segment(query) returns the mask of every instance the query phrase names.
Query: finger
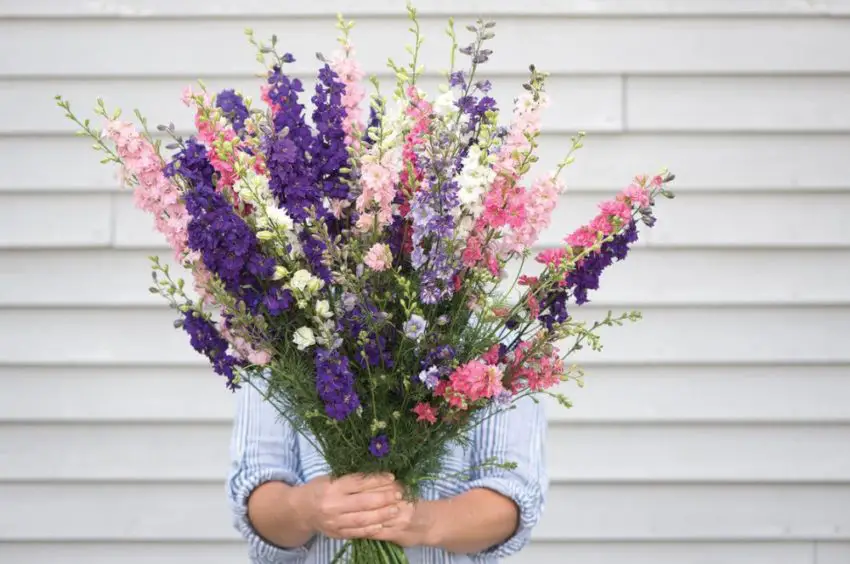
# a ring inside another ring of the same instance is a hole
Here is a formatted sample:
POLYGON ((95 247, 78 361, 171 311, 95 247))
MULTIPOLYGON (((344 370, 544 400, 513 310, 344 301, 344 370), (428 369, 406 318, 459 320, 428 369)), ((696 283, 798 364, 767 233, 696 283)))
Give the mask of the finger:
POLYGON ((382 532, 382 525, 378 524, 370 526, 359 528, 340 529, 333 536, 336 538, 348 540, 352 539, 375 538, 382 532))
POLYGON ((361 474, 355 474, 342 477, 337 482, 337 487, 344 493, 355 493, 387 486, 394 483, 394 476, 390 474, 371 474, 367 475, 361 474))
POLYGON ((346 496, 339 500, 339 506, 338 511, 340 514, 353 513, 380 509, 385 507, 397 505, 402 498, 400 492, 389 489, 381 491, 371 491, 360 493, 351 494, 346 496))
POLYGON ((400 508, 396 505, 369 511, 365 511, 354 513, 349 513, 341 515, 334 520, 334 526, 338 529, 358 529, 384 523, 394 518, 398 515, 400 508))

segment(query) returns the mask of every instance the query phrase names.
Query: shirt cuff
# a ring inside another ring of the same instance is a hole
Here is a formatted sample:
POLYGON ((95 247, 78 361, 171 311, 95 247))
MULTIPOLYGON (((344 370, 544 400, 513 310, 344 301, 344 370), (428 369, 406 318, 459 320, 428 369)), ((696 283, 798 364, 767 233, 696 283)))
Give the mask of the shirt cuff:
POLYGON ((473 560, 485 560, 495 558, 506 558, 519 552, 530 540, 533 527, 539 522, 543 510, 544 498, 542 490, 538 484, 531 484, 512 478, 508 475, 482 477, 467 484, 468 489, 479 488, 490 489, 514 501, 519 511, 518 527, 511 537, 500 543, 476 555, 472 555, 473 560))
POLYGON ((251 559, 254 564, 273 564, 302 563, 309 552, 306 546, 291 548, 285 548, 274 545, 263 538, 255 529, 248 516, 248 500, 253 491, 265 482, 278 481, 294 486, 300 483, 294 473, 281 470, 265 469, 247 475, 243 474, 232 479, 229 484, 229 497, 234 518, 234 525, 237 530, 248 542, 251 559))

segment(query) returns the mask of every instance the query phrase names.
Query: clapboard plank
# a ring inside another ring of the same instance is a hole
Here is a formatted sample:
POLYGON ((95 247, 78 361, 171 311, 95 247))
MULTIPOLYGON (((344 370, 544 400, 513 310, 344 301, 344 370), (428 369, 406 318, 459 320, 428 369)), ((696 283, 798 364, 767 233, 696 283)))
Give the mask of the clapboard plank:
POLYGON ((82 194, 56 193, 39 197, 24 193, 0 194, 0 248, 79 247, 104 247, 109 245, 112 237, 112 206, 110 194, 82 194))
MULTIPOLYGON (((848 540, 850 527, 850 485, 726 484, 722 485, 556 484, 550 489, 546 511, 536 531, 536 539, 593 541, 712 540, 848 540)), ((0 502, 5 509, 0 515, 0 541, 112 541, 137 540, 202 541, 238 538, 233 530, 223 483, 136 483, 132 484, 0 483, 0 502)))
MULTIPOLYGON (((532 540, 520 553, 504 560, 508 564, 528 564, 544 562, 579 562, 583 564, 679 564, 801 564, 844 564, 844 560, 813 560, 813 543, 801 542, 768 543, 764 542, 704 543, 658 542, 631 543, 627 542, 548 542, 532 540)), ((240 540, 233 539, 226 541, 183 542, 99 542, 43 543, 9 542, 0 543, 0 561, 13 563, 18 562, 33 564, 113 564, 119 561, 123 564, 184 564, 201 561, 205 564, 248 564, 247 545, 240 540)), ((830 545, 818 544, 822 546, 842 546, 838 543, 830 545)))
MULTIPOLYGON (((489 44, 496 54, 487 65, 486 72, 519 72, 531 63, 548 72, 629 73, 768 73, 844 72, 850 70, 850 21, 842 19, 710 19, 704 18, 658 19, 597 18, 577 19, 539 16, 501 19, 496 37, 489 44), (562 51, 581 45, 581 56, 565 57, 562 51), (533 37, 538 47, 528 48, 528 39, 533 37), (646 41, 648 37, 663 37, 664 41, 646 41)), ((0 72, 4 76, 40 76, 56 74, 58 68, 64 76, 126 76, 199 74, 205 76, 252 72, 258 67, 242 31, 252 25, 260 38, 276 34, 286 41, 281 47, 297 55, 293 70, 302 71, 317 69, 314 53, 335 50, 336 29, 331 18, 248 17, 201 20, 202 25, 188 26, 181 20, 110 19, 56 20, 0 20, 0 50, 7 52, 28 44, 28 57, 8 59, 0 72), (179 36, 184 44, 204 47, 182 50, 177 57, 164 48, 165 38, 179 36), (60 51, 51 48, 56 40, 64 46, 60 51), (121 48, 103 49, 103 45, 115 45, 121 48)), ((359 57, 369 74, 385 69, 388 58, 406 62, 404 47, 412 38, 405 21, 378 17, 361 17, 352 39, 360 46, 359 57)), ((422 48, 420 61, 438 71, 449 64, 445 17, 422 17, 420 30, 429 39, 422 48)), ((461 28, 460 41, 469 41, 470 34, 461 28)))
MULTIPOLYGON (((850 152, 850 136, 830 134, 801 134, 793 136, 758 135, 594 134, 585 139, 585 147, 578 152, 575 163, 563 172, 563 178, 570 189, 595 189, 607 195, 627 185, 636 173, 652 174, 665 167, 678 174, 673 187, 679 192, 710 189, 759 191, 821 189, 850 189, 850 161, 842 157, 850 152)), ((115 190, 119 184, 115 166, 99 164, 99 153, 93 151, 87 141, 70 137, 0 137, 0 153, 6 157, 7 174, 0 177, 0 191, 115 190), (62 163, 62 166, 43 166, 44 162, 62 163)), ((568 135, 541 135, 540 161, 529 179, 552 169, 571 147, 568 135)))
MULTIPOLYGON (((529 0, 520 4, 506 0, 466 0, 460 4, 452 0, 432 0, 414 3, 421 14, 477 16, 481 13, 506 16, 543 15, 641 16, 666 17, 683 14, 691 15, 734 16, 762 15, 807 16, 844 14, 850 11, 847 0, 689 0, 684 2, 673 0, 641 0, 640 4, 632 0, 529 0)), ((128 18, 268 16, 282 15, 293 16, 324 16, 342 10, 348 17, 368 15, 397 16, 403 13, 402 7, 390 0, 334 0, 318 5, 310 3, 281 4, 258 0, 244 0, 237 4, 216 1, 186 0, 176 3, 165 0, 124 0, 120 2, 77 0, 31 0, 25 4, 10 2, 0 7, 0 17, 116 17, 128 18)))
POLYGON ((814 564, 844 564, 850 561, 850 543, 846 542, 817 542, 816 545, 814 564))
MULTIPOLYGON (((850 189, 850 160, 843 158, 850 150, 850 136, 830 134, 801 134, 793 136, 747 135, 595 134, 588 137, 574 164, 564 171, 564 179, 570 189, 594 189, 609 194, 627 185, 636 173, 653 173, 666 166, 678 175, 673 188, 678 191, 713 189, 759 191, 821 189, 850 189)), ((119 185, 115 166, 99 164, 99 156, 84 139, 64 137, 0 137, 0 154, 4 154, 7 174, 0 177, 0 191, 115 190, 119 185), (44 162, 62 163, 62 166, 43 166, 44 162)), ((535 170, 541 174, 555 166, 569 150, 570 143, 568 135, 541 135, 540 161, 535 170)))
MULTIPOLYGON (((830 304, 850 302, 850 249, 711 249, 642 247, 634 249, 628 258, 606 271, 602 287, 593 296, 594 303, 605 305, 639 304, 644 305, 727 304, 830 304), (747 270, 759 273, 757 277, 731 277, 728 273, 747 270), (817 284, 812 284, 810 272, 830 272, 817 284)), ((150 280, 150 256, 160 256, 161 262, 169 264, 174 274, 189 279, 191 275, 174 261, 168 250, 154 249, 106 249, 28 250, 0 251, 0 264, 7 265, 0 273, 0 307, 166 306, 162 298, 147 291, 150 280), (63 274, 63 283, 57 285, 53 277, 57 272, 63 274)), ((539 273, 542 266, 532 260, 522 264, 522 272, 531 275, 539 273)), ((509 265, 506 285, 513 281, 521 264, 517 260, 509 265)))
MULTIPOLYGON (((629 482, 663 483, 686 482, 713 483, 742 482, 765 483, 850 483, 850 449, 844 448, 850 438, 849 425, 700 425, 570 424, 551 424, 547 434, 547 465, 552 482, 629 482)), ((0 469, 0 481, 82 481, 86 482, 219 480, 229 467, 230 424, 59 424, 0 424, 0 451, 6 461, 0 469)))
MULTIPOLYGON (((843 193, 821 192, 804 194, 766 193, 690 193, 672 202, 660 199, 657 208, 658 222, 652 230, 641 225, 641 237, 636 245, 718 247, 850 247, 850 225, 845 220, 850 214, 850 191, 843 193), (717 224, 722 217, 723 228, 717 224)), ((598 212, 599 203, 614 196, 616 192, 605 195, 596 192, 575 190, 563 196, 552 217, 551 226, 542 232, 537 244, 543 247, 558 246, 570 232, 591 220, 598 212)), ((115 245, 120 248, 166 248, 161 235, 153 229, 153 219, 135 208, 130 192, 114 195, 115 245)), ((32 207, 45 196, 32 195, 32 207)))
POLYGON ((762 76, 711 77, 699 76, 635 77, 627 78, 625 97, 629 131, 760 131, 783 132, 814 131, 850 131, 850 107, 845 103, 850 89, 850 76, 790 76, 784 77, 762 76))
MULTIPOLYGON (((659 363, 785 363, 834 363, 850 361, 850 350, 835 336, 850 333, 850 316, 844 306, 779 308, 735 307, 642 307, 643 319, 639 322, 601 330, 604 352, 581 351, 570 357, 574 362, 659 363)), ((56 310, 24 309, 3 311, 4 324, 0 327, 0 358, 11 364, 133 364, 158 365, 174 363, 201 364, 202 358, 189 347, 187 334, 172 328, 174 313, 170 311, 132 308, 56 310)), ((574 312, 576 320, 596 321, 605 317, 607 310, 601 310, 590 304, 574 312)))
MULTIPOLYGON (((0 135, 17 134, 70 134, 78 127, 64 116, 51 96, 44 96, 45 92, 58 93, 71 102, 75 112, 89 113, 97 98, 103 98, 108 108, 122 108, 125 118, 134 119, 133 110, 137 107, 152 126, 172 122, 183 132, 194 129, 193 113, 181 103, 181 90, 187 86, 197 87, 195 76, 177 78, 107 79, 60 80, 56 78, 0 82, 0 106, 26 108, 26 112, 12 113, 0 126, 0 135)), ((552 102, 542 117, 542 126, 546 131, 572 134, 576 130, 597 131, 622 131, 622 78, 615 76, 550 76, 545 87, 552 102)), ((493 89, 490 95, 497 100, 502 122, 507 123, 511 116, 514 98, 523 91, 521 86, 528 78, 524 68, 519 73, 492 77, 493 89)), ((204 81, 209 92, 214 93, 226 88, 235 88, 250 97, 254 108, 264 107, 258 88, 266 81, 250 76, 238 76, 231 78, 216 78, 204 81)), ((431 74, 422 79, 419 85, 432 98, 440 93, 438 89, 445 81, 444 77, 431 74)), ((306 91, 301 97, 307 116, 312 115, 311 86, 315 81, 315 74, 301 75, 306 91)), ((381 73, 381 92, 386 93, 393 91, 395 78, 381 73)), ((367 93, 373 93, 373 86, 364 81, 367 93)), ((368 100, 363 102, 364 111, 368 112, 368 100)))
MULTIPOLYGON (((550 421, 571 424, 596 423, 658 423, 675 424, 698 423, 850 423, 850 408, 844 398, 850 394, 850 379, 847 365, 797 366, 767 364, 763 366, 720 365, 587 366, 585 387, 578 390, 573 382, 561 388, 576 404, 568 410, 548 401, 547 414, 550 421)), ((27 382, 17 393, 0 395, 0 421, 25 423, 148 422, 225 423, 231 420, 235 400, 211 369, 204 366, 185 367, 175 366, 93 366, 0 366, 0 385, 8 389, 13 382, 27 382)))

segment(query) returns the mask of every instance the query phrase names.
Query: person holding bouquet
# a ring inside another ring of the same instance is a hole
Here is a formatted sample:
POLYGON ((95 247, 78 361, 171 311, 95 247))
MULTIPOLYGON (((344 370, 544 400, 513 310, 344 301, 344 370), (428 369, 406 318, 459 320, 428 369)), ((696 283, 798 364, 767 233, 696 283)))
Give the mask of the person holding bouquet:
POLYGON ((528 184, 525 180, 537 160, 541 115, 549 102, 545 74, 533 66, 505 121, 481 70, 490 58, 495 23, 481 20, 470 26, 471 42, 461 47, 450 21, 450 67, 440 94, 431 97, 419 87, 421 37, 414 8, 409 8, 413 39, 408 66, 389 61, 397 82, 390 98, 381 93, 376 80, 367 121, 361 113, 366 87, 349 38, 352 24, 340 19, 342 51, 320 62, 309 121, 303 100, 304 84, 287 72, 296 57, 248 36, 266 67, 258 105, 241 92, 186 89, 183 100, 194 112, 196 131, 186 140, 170 125, 157 128, 172 140, 166 157, 140 113, 143 133, 98 102, 97 113, 106 120, 102 131, 77 118, 61 96, 56 101, 111 163, 118 163, 138 207, 154 216, 155 226, 174 250, 174 261, 192 277, 188 285, 154 256, 152 293, 162 295, 176 312, 175 324, 238 396, 227 492, 236 524, 256 563, 375 564, 494 562, 525 547, 544 510, 548 481, 545 466, 546 419, 538 396, 550 396, 566 407, 571 403, 553 389, 568 382, 582 382, 582 370, 565 360, 581 348, 601 349, 599 330, 639 319, 637 311, 590 322, 574 316, 610 265, 626 257, 641 224, 653 227, 656 197, 673 197, 666 187, 673 175, 639 175, 613 198, 600 203, 597 216, 565 237, 563 244, 532 251, 565 189, 560 176, 583 143, 579 133, 563 161, 528 184), (536 274, 522 272, 533 256, 536 274), (458 54, 469 58, 463 69, 457 67, 458 54))
POLYGON ((422 500, 413 502, 403 499, 404 489, 390 474, 352 474, 333 479, 320 454, 275 412, 255 389, 245 388, 239 392, 232 444, 232 469, 228 483, 228 494, 239 532, 247 539, 252 562, 259 564, 329 564, 347 539, 367 538, 388 541, 404 547, 411 563, 436 564, 491 563, 518 552, 527 544, 544 508, 548 482, 544 459, 546 426, 543 405, 528 398, 517 403, 517 409, 501 412, 474 429, 468 449, 455 448, 444 462, 444 468, 463 470, 495 456, 516 462, 516 468, 483 470, 452 479, 439 480, 422 490, 422 500))

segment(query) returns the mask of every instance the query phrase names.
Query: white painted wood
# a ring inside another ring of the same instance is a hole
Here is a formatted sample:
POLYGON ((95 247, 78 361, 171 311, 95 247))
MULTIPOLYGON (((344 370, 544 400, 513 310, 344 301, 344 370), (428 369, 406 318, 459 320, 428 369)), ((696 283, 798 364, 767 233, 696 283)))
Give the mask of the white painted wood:
MULTIPOLYGON (((620 541, 678 540, 795 541, 850 539, 850 514, 845 510, 850 500, 850 485, 725 484, 721 485, 557 484, 552 487, 546 513, 535 533, 539 540, 620 541)), ((223 484, 216 482, 117 483, 0 483, 0 502, 5 509, 0 515, 0 541, 104 541, 154 540, 201 541, 237 538, 231 526, 223 484)))
MULTIPOLYGON (((548 72, 622 73, 843 72, 850 70, 850 21, 842 19, 651 19, 573 19, 552 17, 502 18, 496 37, 490 44, 496 53, 485 72, 515 72, 533 62, 548 72), (564 57, 563 50, 581 46, 581 56, 564 57), (534 49, 527 48, 528 38, 534 38, 534 49), (661 41, 646 41, 647 37, 665 38, 661 41)), ((6 52, 18 45, 30 45, 29 57, 6 60, 1 75, 40 76, 60 73, 69 76, 98 75, 140 76, 197 74, 205 76, 252 72, 258 68, 243 34, 244 27, 253 27, 260 38, 276 34, 287 41, 283 47, 296 55, 293 71, 315 70, 314 53, 334 50, 336 33, 332 18, 266 18, 206 20, 201 26, 187 26, 179 20, 0 20, 0 49, 6 52), (163 48, 166 38, 179 35, 183 44, 204 46, 200 49, 183 49, 178 57, 163 48), (64 49, 53 51, 51 41, 62 42, 64 49), (107 44, 125 48, 102 49, 107 44)), ((398 20, 361 17, 353 41, 364 46, 359 51, 364 68, 371 73, 385 69, 387 57, 405 61, 404 45, 411 40, 408 27, 398 20), (380 48, 369 48, 369 38, 380 37, 380 48)), ((449 65, 444 17, 423 17, 421 23, 422 34, 432 39, 423 46, 421 61, 438 71, 449 65)), ((462 42, 470 35, 460 34, 462 42)))
MULTIPOLYGON (((850 192, 841 195, 829 193, 795 194, 763 194, 759 193, 719 194, 708 192, 686 195, 673 202, 660 199, 656 208, 659 221, 652 230, 642 226, 638 246, 647 243, 662 246, 718 246, 801 247, 805 246, 836 247, 850 247, 850 223, 845 221, 850 214, 850 192), (718 225, 721 217, 724 226, 718 225)), ((613 189, 609 194, 573 190, 563 197, 553 216, 551 226, 542 233, 538 242, 540 246, 558 246, 570 232, 592 219, 598 212, 598 204, 617 195, 613 189)), ((134 207, 131 193, 114 196, 115 230, 115 245, 120 248, 150 248, 156 246, 165 249, 162 236, 153 229, 153 219, 134 207)), ((43 196, 32 196, 33 200, 41 200, 43 196)))
MULTIPOLYGON (((482 13, 506 16, 536 14, 609 16, 646 15, 665 17, 681 15, 777 15, 810 16, 844 14, 850 11, 847 0, 643 0, 530 0, 521 4, 504 0, 466 0, 462 3, 445 0, 419 1, 416 6, 420 13, 447 15, 468 14, 477 16, 482 13)), ((36 0, 21 4, 6 0, 0 7, 0 17, 140 17, 218 17, 279 15, 300 16, 326 16, 342 10, 347 16, 378 15, 398 16, 404 12, 399 5, 391 0, 332 0, 321 4, 301 3, 289 4, 271 3, 264 0, 244 0, 237 4, 218 1, 186 0, 176 3, 165 0, 70 0, 36 0)))
MULTIPOLYGON (((593 302, 602 305, 719 305, 738 304, 791 305, 844 304, 850 302, 850 249, 729 248, 709 249, 644 247, 634 249, 628 260, 620 262, 605 271, 603 286, 593 294, 593 302), (812 284, 811 272, 829 272, 829 276, 812 284), (758 276, 730 276, 730 272, 757 272, 758 276), (788 270, 789 262, 796 266, 788 270)), ((7 265, 0 273, 0 306, 10 307, 113 306, 138 306, 163 307, 166 303, 160 296, 147 293, 151 270, 149 256, 160 256, 161 262, 169 264, 174 274, 187 278, 192 275, 173 261, 168 249, 150 249, 22 250, 0 251, 0 263, 7 265), (57 285, 53 277, 57 271, 67 274, 61 285, 57 285)), ((528 260, 521 271, 528 274, 538 273, 543 265, 528 260)), ((507 281, 513 281, 520 264, 517 260, 508 271, 507 281)))
MULTIPOLYGON (((850 408, 845 399, 850 393, 849 365, 802 366, 780 365, 749 366, 653 365, 587 365, 585 387, 579 390, 572 382, 560 390, 573 399, 574 407, 568 410, 556 405, 546 408, 552 422, 579 423, 664 423, 670 425, 693 423, 850 423, 850 408)), ((225 390, 222 381, 206 366, 90 366, 0 366, 0 385, 9 390, 15 382, 27 382, 14 394, 0 395, 0 421, 5 423, 74 422, 197 423, 229 423, 233 408, 233 396, 225 390)))
MULTIPOLYGON (((550 477, 554 482, 629 482, 664 483, 690 482, 817 483, 850 481, 850 450, 844 448, 850 438, 850 425, 634 425, 564 423, 552 425, 548 433, 548 462, 550 477)), ((229 421, 216 424, 67 424, 0 425, 0 454, 6 461, 0 469, 0 481, 166 481, 219 480, 228 464, 229 421)))
POLYGON ((505 560, 511 564, 537 564, 541 562, 589 564, 823 564, 812 560, 813 552, 812 543, 802 542, 761 543, 747 542, 723 543, 689 542, 534 542, 518 555, 505 560))
POLYGON ((55 194, 34 200, 32 194, 22 193, 0 194, 0 248, 77 247, 103 247, 109 245, 111 239, 112 221, 111 203, 109 195, 86 194, 55 194))
POLYGON ((844 76, 762 76, 756 77, 738 76, 730 77, 682 76, 654 77, 635 76, 628 78, 626 85, 626 112, 629 117, 627 127, 633 131, 848 131, 850 127, 850 108, 847 103, 850 86, 850 77, 844 76))
MULTIPOLYGON (((850 162, 842 157, 850 152, 850 136, 830 134, 802 134, 791 136, 767 134, 736 135, 660 134, 592 134, 585 141, 585 147, 577 153, 575 163, 564 171, 564 180, 571 189, 597 189, 606 196, 628 184, 637 173, 652 174, 665 167, 677 174, 674 189, 680 193, 693 190, 802 191, 808 189, 847 190, 850 176, 850 162)), ((59 137, 0 137, 0 152, 8 165, 7 174, 0 177, 0 191, 17 190, 35 191, 116 189, 119 185, 114 165, 99 165, 99 156, 85 140, 63 136, 59 137), (43 161, 64 163, 62 167, 44 167, 43 161)), ((534 170, 541 174, 549 170, 564 157, 570 146, 568 135, 541 135, 540 162, 534 170)))
MULTIPOLYGON (((76 125, 67 119, 57 106, 52 96, 33 96, 33 92, 59 93, 71 103, 75 112, 88 113, 98 97, 103 98, 109 108, 122 108, 125 119, 134 119, 133 110, 137 108, 145 115, 152 127, 171 122, 185 134, 190 134, 193 127, 193 113, 181 103, 181 90, 187 86, 197 87, 196 76, 175 78, 113 79, 28 79, 0 83, 0 106, 32 108, 27 114, 13 114, 0 125, 0 133, 66 135, 76 130, 76 125)), ((542 126, 548 132, 573 133, 578 130, 595 131, 619 131, 623 129, 622 112, 622 78, 615 76, 571 76, 557 75, 547 79, 546 88, 552 104, 543 115, 542 126)), ((504 112, 502 121, 509 120, 514 98, 523 91, 521 85, 529 79, 525 66, 513 70, 511 74, 492 77, 493 87, 491 94, 504 112)), ((252 99, 252 106, 258 108, 266 106, 261 100, 259 88, 266 80, 247 74, 242 76, 203 80, 209 93, 216 93, 225 88, 239 90, 252 99)), ((313 107, 311 100, 315 72, 298 77, 306 84, 302 100, 308 116, 312 115, 313 107)), ((439 93, 438 87, 446 80, 434 72, 423 78, 420 85, 432 98, 439 93)), ((381 92, 390 93, 395 85, 395 79, 383 71, 380 76, 381 92)), ((372 94, 375 89, 367 83, 367 93, 372 94)))
POLYGON ((105 422, 130 421, 151 424, 174 421, 209 422, 221 423, 230 421, 233 413, 233 396, 210 368, 202 364, 189 366, 66 366, 44 367, 0 366, 0 381, 10 387, 14 382, 27 381, 27 386, 21 386, 15 395, 7 394, 0 395, 0 416, 4 422, 93 421, 105 422))
MULTIPOLYGON (((606 272, 603 288, 577 316, 600 315, 608 307, 642 309, 646 318, 636 325, 603 332, 604 352, 576 356, 587 369, 586 387, 562 386, 576 406, 568 410, 550 405, 549 463, 555 484, 535 542, 512 562, 609 564, 845 564, 850 561, 848 430, 850 426, 850 314, 850 235, 845 221, 850 211, 850 0, 431 0, 419 2, 426 36, 424 85, 431 90, 448 60, 445 19, 456 14, 458 29, 482 12, 498 19, 495 57, 484 69, 505 109, 531 61, 550 73, 551 108, 545 112, 539 173, 560 161, 576 129, 589 131, 585 146, 564 176, 571 190, 542 244, 553 244, 638 173, 652 173, 667 165, 676 175, 677 200, 660 204, 658 227, 645 233, 630 259, 606 272)), ((387 81, 386 56, 398 56, 407 37, 402 3, 395 0, 296 2, 193 0, 0 0, 0 50, 23 54, 0 61, 0 421, 0 562, 50 564, 247 563, 246 550, 231 527, 223 486, 233 396, 188 343, 159 298, 147 294, 149 253, 168 255, 146 216, 130 207, 128 193, 118 193, 115 167, 105 166, 54 105, 53 95, 62 92, 85 118, 95 98, 186 128, 192 117, 178 102, 181 87, 203 77, 211 86, 257 88, 256 65, 241 30, 253 25, 262 37, 275 31, 299 58, 294 71, 308 79, 315 75, 314 51, 335 49, 334 13, 339 9, 358 20, 353 37, 367 69, 387 81), (164 49, 178 35, 182 45, 202 45, 197 49, 164 49)))
MULTIPOLYGON (((703 564, 813 564, 813 543, 801 542, 768 543, 764 542, 709 543, 631 542, 532 542, 519 555, 504 560, 510 564, 527 564, 543 562, 578 562, 586 564, 703 564)), ((126 542, 118 543, 96 542, 52 543, 0 543, 0 562, 24 562, 30 564, 112 564, 119 561, 123 564, 189 564, 197 561, 206 564, 248 564, 246 548, 236 540, 219 542, 126 542)), ((818 561, 818 564, 843 564, 843 561, 818 561)))
MULTIPOLYGON (((604 355, 587 349, 572 356, 575 362, 591 365, 595 362, 638 363, 817 363, 850 361, 850 349, 833 336, 850 333, 850 318, 846 307, 806 307, 782 309, 732 306, 707 309, 692 307, 681 308, 641 307, 642 321, 601 331, 605 351, 604 355)), ((4 311, 0 342, 0 357, 9 363, 50 365, 77 364, 202 364, 202 357, 188 346, 188 339, 181 330, 172 329, 173 312, 164 310, 113 308, 109 309, 59 310, 18 309, 4 311)), ((590 321, 603 319, 607 312, 590 304, 575 311, 575 319, 590 321)), ((614 314, 628 311, 617 309, 614 314)))
POLYGON ((850 561, 850 542, 816 542, 816 549, 815 564, 844 564, 850 561))

